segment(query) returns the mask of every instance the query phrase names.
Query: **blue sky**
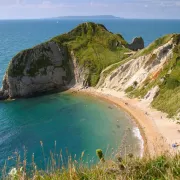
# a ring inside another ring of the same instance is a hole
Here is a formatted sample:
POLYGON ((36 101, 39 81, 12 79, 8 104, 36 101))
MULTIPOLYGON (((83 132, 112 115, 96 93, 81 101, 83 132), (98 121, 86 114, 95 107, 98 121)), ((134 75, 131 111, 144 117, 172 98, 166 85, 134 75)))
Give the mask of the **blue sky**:
POLYGON ((40 18, 61 16, 96 15, 112 15, 120 17, 128 18, 132 18, 147 19, 147 18, 154 19, 180 19, 180 0, 0 0, 0 19, 23 19, 40 18))

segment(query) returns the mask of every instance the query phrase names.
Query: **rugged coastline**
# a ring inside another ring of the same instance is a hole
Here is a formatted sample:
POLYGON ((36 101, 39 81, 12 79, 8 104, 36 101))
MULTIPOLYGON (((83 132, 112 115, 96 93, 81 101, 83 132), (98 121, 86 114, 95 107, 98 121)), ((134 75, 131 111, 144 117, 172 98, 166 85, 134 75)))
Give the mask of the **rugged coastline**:
POLYGON ((3 85, 0 94, 0 99, 15 98, 26 97, 53 90, 60 89, 78 84, 82 86, 96 86, 96 85, 100 78, 100 74, 102 70, 112 64, 129 57, 128 53, 138 49, 142 49, 144 46, 144 42, 142 38, 135 38, 131 44, 128 44, 120 34, 114 34, 107 30, 106 27, 101 24, 89 23, 81 24, 71 31, 69 32, 53 38, 46 42, 29 49, 23 51, 17 54, 10 62, 3 80, 3 85))
POLYGON ((180 78, 180 65, 180 34, 172 34, 161 37, 145 48, 143 39, 141 37, 135 38, 130 45, 120 34, 114 34, 106 29, 106 27, 100 24, 90 23, 83 23, 71 31, 62 35, 55 37, 48 41, 32 48, 23 51, 19 53, 11 60, 3 80, 3 85, 0 94, 0 99, 24 98, 29 97, 46 92, 64 90, 76 91, 87 94, 94 95, 114 103, 129 113, 136 120, 144 140, 144 150, 152 155, 159 154, 165 150, 171 151, 170 144, 180 141, 179 125, 169 121, 175 119, 177 123, 180 116, 180 78), (157 109, 167 113, 171 119, 165 118, 167 116, 149 107, 152 106, 157 109), (135 98, 141 99, 141 102, 136 100, 135 98), (125 97, 124 93, 128 94, 125 97))

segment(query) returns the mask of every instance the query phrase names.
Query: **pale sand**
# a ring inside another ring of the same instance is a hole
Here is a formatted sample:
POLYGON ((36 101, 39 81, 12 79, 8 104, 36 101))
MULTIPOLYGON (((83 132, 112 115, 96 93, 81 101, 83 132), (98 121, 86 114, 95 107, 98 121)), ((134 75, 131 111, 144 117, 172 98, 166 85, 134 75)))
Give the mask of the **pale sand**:
POLYGON ((81 89, 73 88, 69 91, 77 91, 81 93, 85 93, 93 96, 97 96, 104 99, 109 101, 117 105, 130 114, 135 120, 138 126, 144 141, 144 154, 157 155, 160 153, 163 153, 168 150, 169 152, 173 153, 178 151, 178 147, 177 149, 172 148, 172 143, 176 142, 180 144, 180 132, 177 131, 180 130, 180 125, 177 124, 170 119, 166 117, 167 115, 154 109, 149 106, 148 102, 142 101, 135 99, 131 99, 126 96, 123 92, 118 92, 113 90, 107 89, 94 89, 96 88, 81 89), (147 112, 148 114, 145 113, 147 112))

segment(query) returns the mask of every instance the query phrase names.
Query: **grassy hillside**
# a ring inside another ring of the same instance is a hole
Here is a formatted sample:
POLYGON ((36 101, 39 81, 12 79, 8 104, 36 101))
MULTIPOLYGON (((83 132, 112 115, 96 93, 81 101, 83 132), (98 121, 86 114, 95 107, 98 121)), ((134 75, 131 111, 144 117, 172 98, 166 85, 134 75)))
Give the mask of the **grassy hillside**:
POLYGON ((146 48, 142 50, 138 53, 135 55, 138 56, 147 55, 151 53, 151 52, 164 44, 166 44, 173 36, 173 34, 170 34, 166 35, 157 39, 153 42, 146 48))
POLYGON ((127 47, 126 49, 127 43, 120 34, 114 34, 108 31, 104 26, 100 24, 90 23, 85 23, 80 25, 70 32, 66 34, 61 35, 54 38, 51 40, 56 42, 61 46, 67 46, 69 50, 69 51, 73 51, 78 60, 78 64, 84 68, 89 70, 88 82, 90 86, 95 86, 100 78, 100 74, 104 68, 105 69, 108 66, 117 62, 119 62, 128 57, 128 55, 123 54, 130 51, 127 47))
POLYGON ((132 96, 143 98, 151 88, 155 87, 157 84, 160 88, 160 91, 153 102, 152 101, 152 106, 161 111, 168 113, 170 117, 174 116, 180 112, 180 34, 177 34, 173 35, 165 36, 164 38, 160 38, 160 40, 157 40, 151 45, 146 49, 141 51, 141 53, 148 52, 150 48, 152 51, 152 47, 156 47, 156 42, 162 42, 162 39, 164 39, 163 41, 164 43, 171 39, 173 37, 174 48, 173 49, 173 56, 163 68, 156 79, 147 78, 145 82, 144 83, 143 87, 136 89, 132 88, 134 87, 130 87, 125 91, 127 92, 132 96))
POLYGON ((27 167, 26 160, 20 162, 20 157, 17 157, 17 162, 16 168, 12 168, 7 174, 6 170, 6 166, 2 172, 2 179, 5 180, 40 180, 118 180, 179 180, 180 174, 180 154, 172 155, 166 153, 156 157, 152 158, 148 156, 141 158, 133 157, 133 153, 123 157, 118 156, 113 160, 106 160, 100 149, 96 152, 100 159, 99 163, 95 165, 91 165, 87 163, 83 163, 83 153, 80 160, 72 160, 72 157, 69 156, 67 166, 63 166, 62 157, 61 155, 59 160, 57 160, 56 156, 51 153, 51 159, 48 166, 47 170, 39 170, 34 161, 33 161, 30 167, 27 167), (62 164, 59 166, 60 161, 62 164))

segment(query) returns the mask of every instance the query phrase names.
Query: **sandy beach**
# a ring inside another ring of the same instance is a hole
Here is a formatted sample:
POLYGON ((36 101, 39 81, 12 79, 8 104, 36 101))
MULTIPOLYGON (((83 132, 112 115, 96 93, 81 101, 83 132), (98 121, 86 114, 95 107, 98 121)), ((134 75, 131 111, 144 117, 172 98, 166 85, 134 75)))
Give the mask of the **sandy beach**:
POLYGON ((157 155, 166 151, 168 151, 172 153, 177 151, 180 149, 176 149, 172 148, 172 143, 176 143, 174 142, 180 143, 180 132, 177 130, 180 130, 180 125, 179 125, 171 119, 167 118, 167 115, 152 108, 149 106, 148 102, 137 100, 139 99, 131 99, 127 97, 124 93, 125 92, 118 92, 113 90, 107 89, 98 89, 92 88, 84 89, 72 88, 70 91, 72 92, 85 93, 92 96, 96 96, 112 103, 113 103, 118 106, 132 116, 132 117, 135 121, 141 133, 141 135, 143 139, 144 149, 143 153, 144 155, 149 154, 152 156, 157 155))

